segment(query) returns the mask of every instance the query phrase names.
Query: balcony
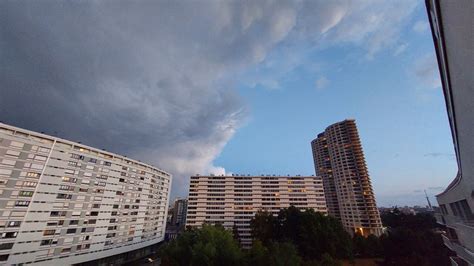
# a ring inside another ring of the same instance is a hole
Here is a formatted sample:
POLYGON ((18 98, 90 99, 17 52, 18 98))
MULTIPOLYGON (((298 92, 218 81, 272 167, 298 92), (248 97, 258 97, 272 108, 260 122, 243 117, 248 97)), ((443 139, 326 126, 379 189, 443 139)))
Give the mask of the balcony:
POLYGON ((469 263, 469 265, 474 265, 474 252, 473 252, 469 250, 465 247, 461 245, 457 239, 450 239, 446 236, 442 234, 442 238, 445 245, 451 250, 455 252, 456 252, 457 256, 461 258, 465 261, 469 263))

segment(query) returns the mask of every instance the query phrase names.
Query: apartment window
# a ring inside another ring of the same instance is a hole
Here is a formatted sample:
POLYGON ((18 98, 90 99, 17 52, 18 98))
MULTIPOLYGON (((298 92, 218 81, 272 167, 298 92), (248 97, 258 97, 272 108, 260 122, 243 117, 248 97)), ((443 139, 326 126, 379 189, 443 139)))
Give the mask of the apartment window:
POLYGON ((19 151, 9 150, 6 152, 6 156, 11 157, 13 157, 18 158, 20 154, 20 152, 19 151))
POLYGON ((61 251, 61 253, 66 253, 71 251, 71 248, 63 248, 61 251))
POLYGON ((26 197, 30 197, 35 193, 32 191, 20 191, 19 194, 19 196, 26 197))
POLYGON ((47 236, 54 235, 56 231, 57 230, 44 230, 43 235, 43 236, 47 236))
POLYGON ((1 244, 0 245, 0 250, 7 250, 12 248, 14 244, 15 243, 3 243, 1 244))
POLYGON ((67 229, 66 234, 75 234, 77 230, 78 229, 75 228, 71 229, 67 229))
POLYGON ((71 158, 76 159, 83 160, 84 158, 84 156, 76 154, 71 154, 71 158))
POLYGON ((20 207, 25 207, 29 206, 30 202, 31 201, 16 201, 15 204, 15 206, 20 207))
POLYGON ((104 164, 106 166, 111 166, 111 162, 109 162, 105 161, 104 164))
POLYGON ((63 194, 59 193, 57 196, 57 199, 72 199, 72 195, 70 194, 63 194))
POLYGON ((0 261, 7 261, 9 257, 9 254, 3 254, 5 255, 0 255, 0 261))
POLYGON ((89 162, 93 163, 97 163, 97 159, 91 158, 90 157, 89 162))
POLYGON ((43 240, 40 242, 40 246, 49 245, 51 245, 53 243, 53 239, 46 239, 48 240, 43 240))
POLYGON ((9 223, 8 221, 7 227, 19 227, 21 225, 21 221, 10 221, 9 223))
POLYGON ((18 233, 19 232, 4 232, 6 233, 2 233, 1 236, 2 239, 15 238, 16 238, 16 237, 18 233))

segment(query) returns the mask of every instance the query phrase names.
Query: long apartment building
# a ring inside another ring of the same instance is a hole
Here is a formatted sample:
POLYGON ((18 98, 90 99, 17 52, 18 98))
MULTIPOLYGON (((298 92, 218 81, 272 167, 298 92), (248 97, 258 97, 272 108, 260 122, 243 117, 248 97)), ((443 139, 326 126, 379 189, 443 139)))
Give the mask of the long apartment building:
POLYGON ((171 175, 155 167, 122 156, 51 136, 30 131, 0 123, 0 264, 21 264, 66 265, 85 262, 142 248, 162 241, 164 237, 166 217, 171 181, 171 175))
POLYGON ((356 125, 355 120, 345 120, 327 127, 325 131, 317 136, 311 143, 316 173, 317 175, 322 177, 327 205, 329 215, 338 218, 349 233, 353 234, 356 233, 366 236, 373 234, 378 236, 382 234, 383 230, 379 212, 377 208, 375 198, 356 125))
POLYGON ((458 172, 454 179, 443 192, 436 196, 440 207, 441 213, 436 214, 437 222, 445 226, 445 232, 442 236, 444 244, 457 255, 451 257, 451 265, 474 265, 474 132, 474 107, 473 103, 474 95, 474 77, 473 73, 474 65, 474 2, 470 0, 447 1, 429 0, 426 3, 429 20, 431 25, 432 35, 436 51, 438 64, 448 117, 452 135, 458 168, 458 172))
POLYGON ((321 178, 313 176, 271 176, 267 175, 257 176, 243 175, 221 176, 203 176, 197 175, 191 177, 186 224, 187 227, 200 227, 203 223, 216 224, 222 224, 225 228, 237 230, 242 246, 249 247, 252 241, 250 221, 259 210, 263 210, 277 214, 281 209, 290 207, 292 205, 301 209, 312 209, 316 211, 326 213, 326 206, 323 187, 321 178))

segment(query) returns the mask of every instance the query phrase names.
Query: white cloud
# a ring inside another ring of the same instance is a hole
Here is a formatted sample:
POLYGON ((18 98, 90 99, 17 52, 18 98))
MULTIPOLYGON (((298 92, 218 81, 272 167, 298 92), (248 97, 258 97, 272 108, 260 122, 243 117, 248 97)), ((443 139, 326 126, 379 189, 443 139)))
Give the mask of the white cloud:
POLYGON ((401 54, 405 51, 408 46, 408 44, 404 43, 403 43, 398 46, 397 47, 394 51, 393 54, 395 56, 397 56, 401 54))
POLYGON ((427 21, 421 21, 421 20, 414 23, 412 30, 418 33, 422 33, 428 31, 429 27, 429 25, 427 21))
POLYGON ((317 89, 320 90, 324 89, 325 88, 329 85, 330 81, 324 76, 322 76, 318 78, 315 83, 317 89))
POLYGON ((422 57, 415 61, 413 67, 413 71, 415 76, 422 86, 433 89, 438 88, 442 85, 441 84, 437 62, 437 60, 434 54, 430 54, 422 57))

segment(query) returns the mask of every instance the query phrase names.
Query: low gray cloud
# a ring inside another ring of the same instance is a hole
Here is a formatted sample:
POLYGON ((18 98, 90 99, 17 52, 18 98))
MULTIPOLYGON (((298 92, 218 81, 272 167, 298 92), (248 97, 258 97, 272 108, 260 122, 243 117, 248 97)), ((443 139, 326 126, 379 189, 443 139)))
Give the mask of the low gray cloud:
MULTIPOLYGON (((289 46, 300 41, 306 41, 310 47, 326 43, 350 42, 364 49, 372 56, 385 47, 394 47, 401 23, 414 9, 413 1, 401 1, 395 11, 381 1, 353 3, 346 1, 188 1, 0 1, 0 120, 14 125, 48 133, 122 154, 155 164, 175 175, 173 189, 175 194, 184 194, 187 190, 188 175, 199 173, 222 173, 226 170, 212 163, 246 117, 246 107, 234 90, 235 74, 261 64, 275 46, 282 43, 289 46)), ((290 70, 298 65, 298 61, 288 65, 290 70)))

